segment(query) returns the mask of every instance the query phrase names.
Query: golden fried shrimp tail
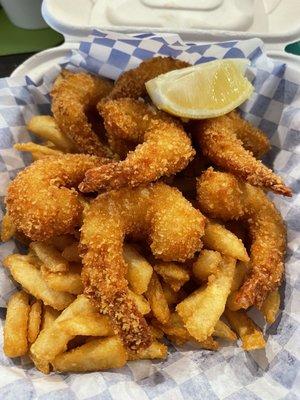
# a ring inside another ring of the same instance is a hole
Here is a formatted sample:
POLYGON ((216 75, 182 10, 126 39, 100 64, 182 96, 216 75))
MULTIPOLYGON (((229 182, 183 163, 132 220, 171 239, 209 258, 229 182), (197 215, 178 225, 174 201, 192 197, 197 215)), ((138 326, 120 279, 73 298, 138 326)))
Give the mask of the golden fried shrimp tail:
POLYGON ((32 240, 45 240, 55 235, 59 235, 73 232, 76 227, 80 224, 83 207, 74 188, 76 188, 79 183, 83 178, 86 171, 91 168, 102 164, 109 160, 92 156, 80 154, 67 154, 59 156, 49 157, 37 161, 32 164, 19 173, 9 186, 7 191, 6 202, 9 214, 18 231, 22 232, 32 240))
MULTIPOLYGON (((56 80, 51 93, 52 99, 52 111, 56 122, 60 130, 73 141, 80 152, 100 156, 111 156, 111 152, 106 146, 102 144, 99 137, 93 128, 88 118, 91 109, 96 108, 96 104, 104 97, 108 95, 112 88, 112 83, 105 79, 81 72, 79 73, 72 73, 68 71, 64 71, 56 80)), ((99 120, 99 130, 101 125, 99 120)))
POLYGON ((136 68, 125 72, 116 80, 115 85, 109 96, 110 99, 115 99, 127 97, 136 98, 142 97, 147 94, 145 84, 148 80, 152 79, 160 75, 176 69, 181 69, 189 66, 189 64, 183 61, 174 59, 170 57, 155 57, 143 62, 136 68))
MULTIPOLYGON (((251 151, 247 150, 253 148, 252 139, 247 141, 246 131, 241 135, 241 121, 237 115, 231 114, 231 116, 225 115, 220 117, 199 121, 194 125, 194 133, 204 155, 219 167, 245 180, 252 185, 257 186, 264 187, 271 190, 276 193, 288 196, 292 195, 291 189, 286 186, 280 177, 254 157, 251 151)), ((249 124, 246 127, 249 133, 249 124)))
POLYGON ((134 350, 149 346, 151 342, 151 331, 127 294, 128 286, 126 278, 127 267, 123 255, 123 244, 126 236, 140 239, 144 238, 149 241, 154 256, 166 261, 175 260, 182 261, 193 256, 196 251, 201 248, 201 238, 204 233, 205 219, 181 194, 178 190, 161 183, 135 189, 124 188, 99 195, 91 204, 85 213, 81 234, 80 246, 83 259, 83 269, 82 276, 86 294, 100 311, 109 315, 112 319, 114 325, 127 347, 134 350))
POLYGON ((252 186, 239 180, 229 173, 215 172, 210 167, 199 179, 197 185, 198 202, 201 210, 212 217, 219 218, 225 221, 230 220, 243 220, 248 226, 251 239, 251 270, 249 275, 236 296, 236 303, 242 308, 247 308, 254 304, 260 308, 268 293, 278 287, 281 281, 284 269, 284 258, 286 247, 286 229, 280 214, 272 203, 261 189, 252 186))
POLYGON ((87 192, 103 189, 114 189, 126 186, 135 187, 141 184, 146 184, 156 180, 163 176, 168 176, 184 169, 195 154, 189 138, 178 121, 162 112, 156 111, 145 104, 133 99, 126 98, 117 100, 110 100, 100 106, 106 129, 109 135, 130 143, 138 144, 134 151, 129 152, 125 160, 113 163, 109 166, 92 169, 87 172, 84 180, 80 187, 80 191, 87 192))

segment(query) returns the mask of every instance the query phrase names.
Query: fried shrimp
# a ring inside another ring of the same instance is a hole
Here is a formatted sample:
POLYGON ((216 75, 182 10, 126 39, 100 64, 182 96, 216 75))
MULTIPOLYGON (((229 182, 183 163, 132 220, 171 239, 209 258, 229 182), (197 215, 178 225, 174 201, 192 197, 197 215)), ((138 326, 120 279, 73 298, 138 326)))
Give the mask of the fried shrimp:
POLYGON ((242 143, 244 148, 252 153, 255 158, 260 158, 270 150, 270 143, 267 137, 261 130, 257 128, 247 121, 240 117, 237 111, 233 111, 227 114, 227 115, 232 121, 235 131, 236 136, 242 143))
MULTIPOLYGON (((238 115, 232 114, 196 122, 194 128, 194 133, 204 155, 219 167, 245 180, 252 185, 257 186, 264 187, 271 190, 276 193, 288 196, 292 195, 291 189, 286 187, 282 179, 253 156, 252 150, 254 150, 253 141, 259 141, 263 144, 263 137, 259 130, 251 130, 251 126, 247 123, 242 121, 238 115)), ((257 156, 261 155, 265 150, 266 143, 259 146, 259 151, 255 151, 257 156)))
MULTIPOLYGON (((88 115, 91 114, 91 110, 96 108, 96 104, 104 97, 108 95, 112 88, 112 83, 105 79, 81 72, 79 73, 72 73, 68 71, 63 71, 56 80, 51 93, 52 99, 52 111, 59 129, 68 137, 73 141, 80 152, 100 156, 104 156, 111 155, 110 151, 106 146, 102 144, 100 139, 89 120, 88 115)), ((97 127, 101 130, 101 124, 99 120, 97 127)))
POLYGON ((111 317, 115 327, 127 347, 134 350, 149 346, 151 341, 151 332, 144 319, 128 296, 128 283, 126 279, 127 267, 123 257, 123 246, 124 240, 127 235, 135 239, 145 238, 149 243, 154 256, 166 261, 183 261, 192 257, 201 246, 201 238, 204 233, 205 218, 177 190, 162 183, 158 183, 134 189, 126 188, 109 192, 99 195, 85 212, 81 234, 80 246, 83 259, 83 265, 82 280, 85 288, 84 292, 93 302, 101 312, 107 314, 111 317))
POLYGON ((132 144, 138 144, 134 151, 129 152, 125 160, 96 168, 87 171, 84 180, 79 189, 84 192, 94 191, 100 189, 116 189, 125 186, 135 187, 141 184, 146 184, 156 180, 163 176, 168 176, 184 169, 195 154, 191 141, 183 129, 180 123, 165 113, 157 111, 144 103, 128 98, 106 101, 100 108, 104 119, 105 127, 109 136, 117 137, 132 144))
POLYGON ((127 97, 136 98, 142 97, 147 94, 145 84, 148 80, 152 79, 160 75, 176 69, 181 69, 189 66, 189 64, 183 61, 174 59, 170 57, 155 57, 141 63, 137 68, 124 72, 116 81, 113 89, 109 95, 109 99, 115 99, 127 97))
POLYGON ((80 154, 69 154, 60 156, 51 156, 37 161, 32 164, 19 173, 10 185, 7 192, 6 203, 9 214, 18 231, 20 231, 33 240, 45 240, 55 235, 59 235, 72 232, 80 224, 83 207, 77 196, 76 187, 83 178, 86 170, 109 161, 106 159, 80 154))
POLYGON ((264 300, 269 292, 275 290, 280 284, 284 269, 284 257, 286 246, 286 230, 281 216, 272 202, 268 199, 263 191, 259 188, 254 187, 247 183, 241 181, 229 173, 215 172, 210 167, 199 179, 197 185, 197 191, 199 204, 201 210, 210 216, 226 220, 244 220, 248 226, 251 239, 251 271, 245 282, 237 293, 236 300, 237 304, 242 308, 247 308, 254 304, 260 308, 264 300))

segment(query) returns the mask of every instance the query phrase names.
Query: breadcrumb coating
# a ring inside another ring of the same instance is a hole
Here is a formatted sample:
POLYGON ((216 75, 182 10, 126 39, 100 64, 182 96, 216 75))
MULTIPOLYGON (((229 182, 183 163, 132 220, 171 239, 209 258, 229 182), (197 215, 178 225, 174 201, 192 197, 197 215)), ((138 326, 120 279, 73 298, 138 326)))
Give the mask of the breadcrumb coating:
POLYGON ((204 233, 205 218, 181 194, 178 190, 162 183, 158 183, 134 189, 126 188, 112 191, 99 195, 85 212, 81 234, 80 247, 83 258, 83 267, 82 276, 84 287, 84 292, 94 303, 101 312, 107 314, 111 317, 115 327, 127 347, 133 350, 149 346, 151 342, 151 332, 144 319, 127 295, 127 282, 126 277, 127 267, 123 257, 123 246, 124 240, 127 235, 134 239, 146 239, 149 243, 154 256, 166 261, 183 261, 192 257, 201 246, 201 238, 204 233))
POLYGON ((244 125, 236 114, 231 114, 231 116, 226 115, 197 122, 194 127, 194 133, 204 155, 208 157, 215 165, 235 175, 253 185, 267 188, 276 193, 288 196, 292 195, 291 189, 286 186, 280 177, 253 156, 252 152, 246 149, 251 149, 249 130, 249 125, 244 125), (243 125, 248 129, 248 135, 246 129, 241 136, 243 125), (243 145, 244 141, 245 147, 243 145))
POLYGON ((125 160, 87 171, 84 181, 80 186, 80 191, 87 192, 102 189, 116 189, 125 186, 135 187, 141 184, 146 184, 155 181, 161 177, 172 175, 185 168, 195 154, 190 139, 179 122, 165 113, 158 111, 146 104, 133 99, 125 98, 117 100, 110 100, 101 105, 100 108, 108 135, 137 145, 134 151, 129 152, 125 160))
POLYGON ((269 140, 265 134, 259 129, 247 121, 240 117, 237 111, 233 111, 226 115, 232 120, 237 138, 242 142, 244 148, 252 153, 255 158, 260 158, 270 150, 270 144, 269 140))
POLYGON ((102 78, 85 73, 72 73, 68 71, 64 71, 55 81, 51 94, 52 98, 52 111, 56 122, 60 130, 73 141, 80 152, 93 155, 102 156, 111 156, 111 152, 106 146, 102 144, 98 135, 93 129, 89 120, 87 114, 92 107, 96 108, 96 103, 109 94, 113 86, 111 82, 102 78))
POLYGON ((22 232, 32 240, 44 240, 54 236, 72 232, 79 224, 81 220, 83 206, 78 199, 78 193, 74 190, 83 178, 86 170, 108 161, 107 159, 81 154, 67 154, 69 155, 53 156, 36 161, 19 173, 7 189, 6 204, 9 214, 18 230, 22 232))
POLYGON ((181 69, 190 66, 189 64, 183 61, 174 59, 170 57, 155 57, 141 63, 137 68, 124 72, 116 81, 113 89, 109 95, 109 99, 115 99, 127 97, 138 99, 139 97, 143 97, 147 94, 145 86, 146 82, 160 75, 176 69, 181 69))
POLYGON ((236 302, 243 308, 247 308, 254 304, 260 308, 264 300, 269 292, 275 290, 280 284, 284 270, 284 257, 286 249, 286 228, 279 212, 261 189, 254 187, 247 183, 241 181, 229 173, 216 172, 210 167, 199 179, 197 185, 198 200, 201 210, 212 217, 219 218, 225 221, 232 220, 241 220, 245 222, 248 227, 251 240, 251 271, 245 282, 237 293, 236 302))

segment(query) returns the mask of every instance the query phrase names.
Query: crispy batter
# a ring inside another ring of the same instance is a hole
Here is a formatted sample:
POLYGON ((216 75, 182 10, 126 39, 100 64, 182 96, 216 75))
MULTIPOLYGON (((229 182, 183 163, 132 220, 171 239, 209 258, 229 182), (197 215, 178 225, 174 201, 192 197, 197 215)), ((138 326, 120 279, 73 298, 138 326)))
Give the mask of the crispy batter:
POLYGON ((251 239, 251 271, 245 282, 237 293, 236 302, 243 308, 247 308, 254 304, 260 307, 269 292, 277 288, 280 284, 284 269, 284 257, 286 246, 286 229, 280 214, 272 203, 261 189, 252 186, 239 180, 229 173, 215 172, 210 167, 200 178, 197 185, 198 199, 200 205, 200 209, 209 215, 226 221, 231 219, 242 220, 248 225, 251 239))
POLYGON ((123 257, 123 244, 126 234, 136 239, 144 238, 149 241, 152 251, 155 256, 164 260, 177 260, 182 261, 193 256, 195 252, 200 249, 201 245, 200 239, 204 232, 204 217, 183 197, 179 191, 162 183, 134 189, 126 188, 102 194, 92 203, 85 213, 80 244, 84 265, 82 275, 86 295, 91 298, 100 311, 109 315, 127 347, 134 350, 143 347, 149 346, 151 339, 151 332, 144 319, 127 295, 126 264, 123 257))
POLYGON ((146 93, 145 83, 149 80, 154 78, 160 75, 176 69, 181 69, 189 66, 189 64, 183 61, 174 59, 170 57, 155 57, 141 63, 137 68, 124 72, 117 80, 113 89, 109 95, 109 98, 114 99, 122 98, 126 97, 137 98, 145 96, 147 92, 146 93))
POLYGON ((83 178, 87 169, 99 165, 107 161, 107 159, 81 154, 70 154, 60 156, 48 157, 35 162, 20 172, 10 185, 7 192, 6 203, 9 214, 18 230, 22 232, 33 240, 44 240, 53 236, 73 232, 75 227, 79 225, 81 218, 83 206, 77 196, 77 192, 72 188, 76 187, 83 178))
POLYGON ((241 140, 244 148, 252 153, 256 158, 260 158, 270 150, 270 143, 267 137, 261 130, 257 128, 247 121, 240 117, 237 111, 233 111, 226 115, 232 120, 234 125, 235 133, 238 139, 241 140))
POLYGON ((169 176, 185 168, 195 154, 189 138, 183 129, 180 123, 163 112, 157 111, 145 104, 133 99, 125 98, 117 100, 110 100, 101 106, 101 110, 109 136, 115 137, 136 144, 140 143, 135 150, 129 153, 124 161, 115 162, 110 165, 92 169, 87 172, 84 180, 80 187, 83 192, 87 192, 105 188, 114 189, 126 186, 135 187, 141 184, 146 184, 156 180, 163 176, 169 176))
POLYGON ((80 152, 100 156, 112 155, 108 148, 102 144, 97 134, 93 129, 92 125, 89 120, 87 114, 97 103, 100 99, 108 95, 112 88, 112 83, 105 79, 81 72, 79 73, 72 73, 68 71, 64 71, 56 80, 51 93, 52 99, 52 111, 59 129, 68 137, 73 140, 80 152))
POLYGON ((276 193, 288 196, 292 195, 291 189, 286 187, 282 179, 253 156, 252 152, 246 149, 253 147, 249 144, 251 140, 245 141, 246 134, 239 134, 242 122, 239 121, 238 114, 230 116, 226 115, 197 122, 194 127, 195 137, 199 144, 204 155, 208 157, 214 163, 225 170, 230 172, 245 180, 252 185, 268 188, 276 193), (245 147, 243 145, 244 141, 245 147))

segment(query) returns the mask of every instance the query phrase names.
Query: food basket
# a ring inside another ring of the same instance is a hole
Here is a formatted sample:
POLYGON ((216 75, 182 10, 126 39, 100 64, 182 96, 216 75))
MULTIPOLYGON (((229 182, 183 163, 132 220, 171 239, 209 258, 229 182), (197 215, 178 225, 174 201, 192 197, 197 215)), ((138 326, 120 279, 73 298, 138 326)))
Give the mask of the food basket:
MULTIPOLYGON (((273 146, 264 161, 273 167, 293 190, 294 194, 292 199, 273 197, 288 226, 288 245, 285 280, 281 289, 281 312, 274 324, 263 328, 268 342, 266 349, 246 353, 237 345, 226 345, 218 352, 196 349, 191 345, 177 348, 170 344, 168 358, 164 361, 132 361, 120 370, 111 370, 100 373, 43 375, 34 368, 28 359, 9 359, 3 355, 1 341, 0 362, 0 399, 70 399, 178 400, 186 399, 269 400, 293 400, 299 397, 299 305, 299 279, 297 271, 300 256, 299 193, 300 165, 299 143, 300 131, 300 67, 297 57, 285 55, 281 50, 285 41, 295 39, 298 34, 297 29, 284 31, 281 43, 278 35, 263 35, 266 45, 252 33, 200 31, 172 33, 172 29, 168 29, 162 34, 157 33, 160 29, 141 28, 133 33, 129 27, 120 29, 123 33, 94 30, 88 25, 74 28, 74 19, 67 23, 65 18, 66 10, 73 10, 70 2, 65 2, 67 8, 63 10, 61 2, 44 0, 43 11, 44 17, 51 26, 65 34, 66 41, 63 46, 45 51, 29 59, 15 71, 11 78, 0 80, 0 156, 1 208, 4 212, 3 198, 7 185, 17 172, 30 162, 29 158, 13 149, 12 145, 17 141, 26 142, 30 136, 24 125, 32 115, 49 113, 49 91, 56 76, 63 66, 75 70, 82 69, 115 79, 122 71, 138 65, 141 60, 157 55, 168 55, 194 63, 203 62, 216 58, 240 57, 250 59, 251 65, 247 73, 255 88, 253 96, 240 109, 246 118, 266 132, 273 146)), ((3 328, 6 301, 15 288, 6 271, 0 268, 1 332, 3 328)), ((16 244, 11 241, 0 246, 1 259, 16 250, 16 244)), ((76 9, 80 16, 80 7, 84 7, 87 17, 95 2, 78 2, 76 9)), ((254 318, 260 326, 264 325, 261 315, 255 313, 254 318)))

